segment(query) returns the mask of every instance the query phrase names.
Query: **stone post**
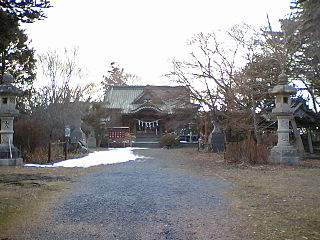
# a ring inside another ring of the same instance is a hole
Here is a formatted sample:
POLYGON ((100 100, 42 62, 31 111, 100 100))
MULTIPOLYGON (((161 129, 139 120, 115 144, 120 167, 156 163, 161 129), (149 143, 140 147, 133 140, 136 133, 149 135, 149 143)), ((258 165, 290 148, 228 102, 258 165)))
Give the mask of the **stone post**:
POLYGON ((279 83, 269 92, 276 97, 275 102, 275 107, 272 111, 276 117, 278 122, 278 128, 277 132, 278 138, 278 142, 276 146, 272 148, 269 157, 268 161, 271 163, 276 163, 283 164, 281 163, 292 164, 297 164, 299 160, 298 152, 290 143, 289 135, 291 131, 289 127, 289 122, 292 117, 291 100, 290 96, 296 94, 296 89, 288 84, 288 77, 283 73, 279 75, 279 83))

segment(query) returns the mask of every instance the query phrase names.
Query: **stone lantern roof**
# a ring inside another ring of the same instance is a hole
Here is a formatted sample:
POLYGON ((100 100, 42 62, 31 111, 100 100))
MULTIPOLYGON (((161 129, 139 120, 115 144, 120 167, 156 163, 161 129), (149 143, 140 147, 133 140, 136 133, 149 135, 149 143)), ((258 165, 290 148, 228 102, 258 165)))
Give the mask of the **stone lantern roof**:
POLYGON ((278 83, 269 93, 272 95, 285 95, 289 96, 291 95, 295 95, 297 91, 293 86, 288 85, 288 77, 286 74, 282 73, 278 76, 278 83))
POLYGON ((21 96, 23 95, 23 91, 16 87, 12 85, 13 81, 13 76, 9 73, 7 72, 3 74, 3 84, 0 84, 0 96, 21 96))
POLYGON ((12 83, 14 82, 14 78, 13 77, 9 72, 5 72, 3 75, 2 79, 3 83, 8 84, 12 83))
POLYGON ((1 84, 0 87, 0 96, 4 96, 2 95, 9 96, 21 96, 23 95, 23 91, 14 86, 10 84, 1 84))

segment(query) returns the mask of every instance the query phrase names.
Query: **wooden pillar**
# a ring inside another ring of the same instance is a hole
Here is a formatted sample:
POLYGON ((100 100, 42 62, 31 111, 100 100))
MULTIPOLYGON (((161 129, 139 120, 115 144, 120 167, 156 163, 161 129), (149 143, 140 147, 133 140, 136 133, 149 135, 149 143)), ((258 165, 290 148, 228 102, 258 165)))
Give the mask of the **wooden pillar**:
POLYGON ((307 129, 307 134, 308 142, 309 150, 310 154, 313 154, 314 153, 312 141, 312 137, 310 127, 307 129))
POLYGON ((51 161, 51 141, 49 141, 48 148, 48 163, 52 162, 51 161))
POLYGON ((297 145, 298 149, 298 153, 301 160, 304 156, 304 152, 305 152, 302 140, 299 132, 297 126, 294 116, 293 116, 291 120, 291 123, 293 130, 297 145))
POLYGON ((158 130, 159 128, 158 134, 162 135, 163 131, 163 127, 162 122, 163 121, 159 120, 158 125, 158 130))
POLYGON ((66 138, 65 141, 63 145, 64 147, 64 152, 65 160, 69 159, 68 158, 67 154, 68 152, 68 142, 66 138))
POLYGON ((133 122, 133 131, 132 131, 135 136, 137 133, 137 120, 132 120, 133 122))

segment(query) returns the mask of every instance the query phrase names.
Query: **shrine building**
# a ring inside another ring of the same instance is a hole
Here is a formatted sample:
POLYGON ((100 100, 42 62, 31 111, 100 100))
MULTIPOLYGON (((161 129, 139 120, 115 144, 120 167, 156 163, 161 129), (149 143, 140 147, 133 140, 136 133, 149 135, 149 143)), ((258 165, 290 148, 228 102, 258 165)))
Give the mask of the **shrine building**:
POLYGON ((113 127, 128 127, 131 134, 137 135, 142 134, 161 135, 167 132, 174 132, 184 127, 193 120, 198 110, 198 105, 191 103, 190 94, 186 87, 178 86, 148 86, 112 86, 107 90, 104 101, 104 106, 108 113, 108 126, 113 127))

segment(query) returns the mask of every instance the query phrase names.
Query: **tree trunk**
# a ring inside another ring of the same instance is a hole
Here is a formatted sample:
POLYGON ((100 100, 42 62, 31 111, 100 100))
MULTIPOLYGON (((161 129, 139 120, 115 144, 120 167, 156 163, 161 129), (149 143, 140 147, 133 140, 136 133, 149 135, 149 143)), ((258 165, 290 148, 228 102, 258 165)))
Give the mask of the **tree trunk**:
POLYGON ((262 144, 261 143, 261 137, 259 133, 258 123, 257 119, 257 115, 255 111, 256 109, 256 102, 253 98, 252 96, 252 116, 253 118, 254 132, 256 138, 257 144, 258 145, 262 144))
POLYGON ((101 137, 97 137, 97 142, 96 140, 97 145, 95 146, 100 147, 101 145, 101 137))
POLYGON ((318 113, 317 105, 316 101, 316 97, 315 97, 312 89, 313 89, 312 87, 311 91, 308 92, 310 93, 313 106, 315 112, 318 113))
POLYGON ((2 56, 1 66, 2 64, 1 69, 0 84, 3 84, 3 75, 5 71, 6 66, 5 65, 5 56, 6 58, 5 53, 5 52, 4 50, 1 54, 2 56))

